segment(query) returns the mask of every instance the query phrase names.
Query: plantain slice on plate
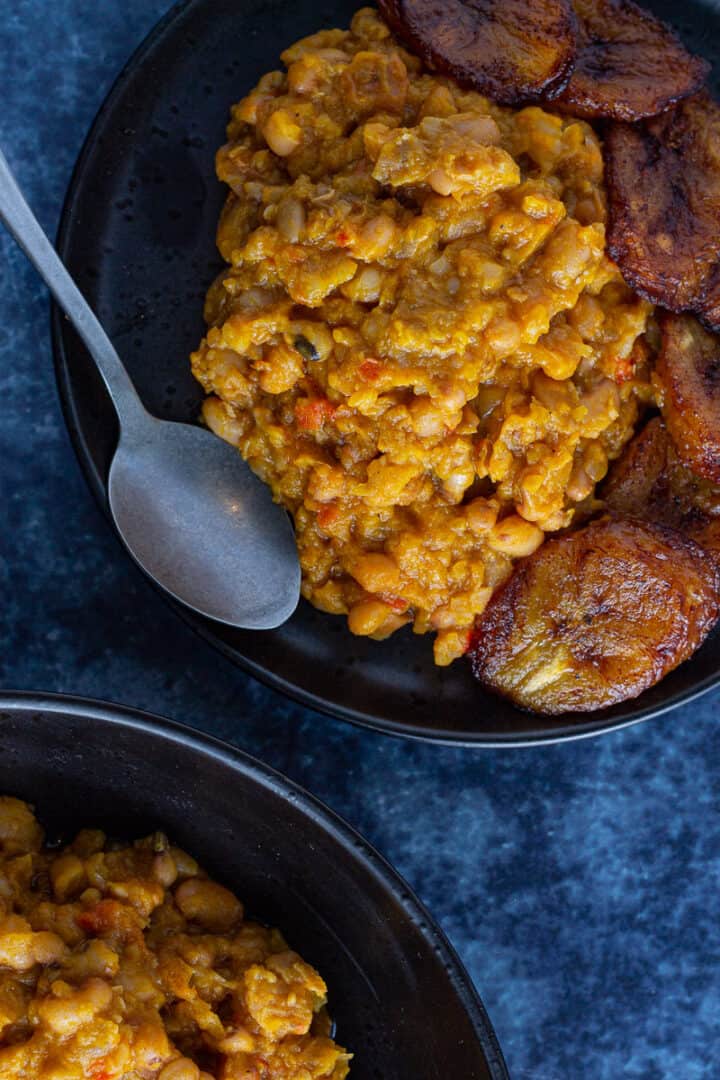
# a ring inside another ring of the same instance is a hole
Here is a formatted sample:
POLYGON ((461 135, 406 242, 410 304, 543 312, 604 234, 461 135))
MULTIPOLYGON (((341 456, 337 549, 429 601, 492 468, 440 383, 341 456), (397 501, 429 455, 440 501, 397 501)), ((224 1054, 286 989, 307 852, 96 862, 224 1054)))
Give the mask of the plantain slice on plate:
POLYGON ((661 388, 661 410, 669 433, 681 459, 695 474, 720 485, 720 338, 704 329, 692 315, 672 315, 664 312, 659 318, 662 339, 655 367, 655 376, 661 388))
POLYGON ((522 0, 404 0, 378 0, 380 13, 391 28, 431 69, 447 75, 503 104, 518 104, 543 94, 550 98, 562 89, 571 73, 576 53, 576 25, 570 0, 534 0, 529 4, 522 0))
POLYGON ((572 0, 578 23, 578 54, 575 68, 567 85, 557 99, 559 105, 576 115, 587 118, 605 117, 631 122, 656 115, 699 90, 709 73, 710 65, 704 60, 689 53, 674 32, 660 20, 630 0, 572 0))
POLYGON ((681 103, 676 109, 637 125, 611 124, 605 139, 606 181, 608 192, 608 248, 625 279, 640 295, 672 311, 699 310, 710 325, 715 325, 712 306, 707 307, 720 255, 720 109, 705 91, 681 103))
POLYGON ((696 475, 682 463, 661 416, 654 416, 626 447, 621 456, 613 463, 601 490, 601 497, 607 509, 614 513, 661 523, 680 530, 707 550, 716 560, 720 560, 720 487, 696 475))
POLYGON ((523 708, 540 713, 557 714, 600 709, 634 697, 657 682, 695 651, 709 632, 719 613, 720 573, 711 557, 696 543, 675 530, 650 522, 607 516, 574 533, 547 541, 532 555, 518 564, 508 582, 494 595, 479 622, 470 654, 474 674, 486 685, 523 708))
POLYGON ((720 262, 718 262, 706 285, 702 298, 696 306, 696 313, 701 322, 709 329, 720 332, 720 262))

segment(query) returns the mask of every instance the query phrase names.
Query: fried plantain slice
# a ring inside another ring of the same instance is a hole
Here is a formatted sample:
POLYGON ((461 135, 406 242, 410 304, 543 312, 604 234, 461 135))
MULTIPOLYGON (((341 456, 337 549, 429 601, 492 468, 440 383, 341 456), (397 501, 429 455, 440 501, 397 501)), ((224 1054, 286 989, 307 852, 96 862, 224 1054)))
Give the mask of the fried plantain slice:
POLYGON ((557 104, 576 115, 587 118, 605 117, 631 122, 656 115, 701 89, 711 67, 704 59, 688 53, 674 32, 660 20, 630 0, 573 0, 578 26, 578 53, 575 68, 566 87, 557 98, 557 104))
POLYGON ((606 182, 609 196, 608 248, 627 282, 644 297, 674 312, 702 309, 720 257, 720 108, 705 91, 683 102, 675 109, 638 125, 611 124, 605 139, 606 182))
POLYGON ((532 555, 518 564, 509 581, 495 594, 480 620, 471 649, 472 671, 483 683, 527 710, 551 714, 596 710, 634 697, 655 683, 695 651, 709 632, 719 613, 720 571, 699 545, 673 529, 628 518, 605 517, 574 533, 548 541, 532 555))
POLYGON ((720 560, 720 487, 697 476, 682 463, 661 417, 654 416, 626 447, 620 458, 613 463, 600 493, 605 506, 614 513, 657 522, 680 530, 705 548, 716 560, 720 560))
POLYGON ((533 0, 531 5, 522 0, 430 0, 378 0, 379 11, 390 27, 431 69, 441 72, 503 104, 519 104, 544 94, 549 97, 562 89, 571 73, 576 53, 576 25, 570 0, 533 0))
POLYGON ((720 332, 720 261, 716 266, 706 285, 702 298, 696 306, 695 311, 701 322, 710 330, 720 332))
POLYGON ((704 329, 692 315, 673 315, 663 312, 659 317, 661 344, 655 367, 655 376, 662 390, 661 410, 669 433, 681 459, 694 473, 716 484, 720 483, 720 338, 704 329))

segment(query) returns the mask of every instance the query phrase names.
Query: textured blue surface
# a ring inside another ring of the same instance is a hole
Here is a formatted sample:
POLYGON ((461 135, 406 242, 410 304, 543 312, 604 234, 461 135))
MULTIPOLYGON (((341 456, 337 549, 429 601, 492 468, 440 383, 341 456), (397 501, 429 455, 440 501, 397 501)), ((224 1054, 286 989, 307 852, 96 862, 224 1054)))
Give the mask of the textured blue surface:
MULTIPOLYGON (((363 733, 290 704, 229 665, 180 622, 130 565, 89 497, 65 432, 52 379, 47 298, 27 264, 4 235, 0 235, 0 472, 3 518, 0 562, 0 684, 8 688, 56 690, 99 697, 148 708, 223 736, 288 773, 348 818, 398 867, 437 917, 468 967, 487 1005, 515 1080, 610 1080, 618 1077, 690 1080, 720 1077, 720 933, 719 693, 656 721, 595 740, 538 750, 475 752, 410 744, 363 733)), ((4 2, 0 19, 0 141, 46 228, 54 233, 61 201, 85 131, 119 67, 167 6, 164 0, 17 0, 4 2)))

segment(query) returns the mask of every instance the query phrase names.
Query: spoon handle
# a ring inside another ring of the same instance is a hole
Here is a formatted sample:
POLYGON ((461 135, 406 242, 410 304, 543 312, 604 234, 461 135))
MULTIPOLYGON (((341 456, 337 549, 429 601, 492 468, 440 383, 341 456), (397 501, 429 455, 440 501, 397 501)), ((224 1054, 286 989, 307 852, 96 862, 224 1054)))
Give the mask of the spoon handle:
POLYGON ((0 149, 0 218, 35 268, 81 337, 98 367, 122 424, 141 419, 145 411, 129 377, 112 343, 51 244, 31 210, 19 188, 6 159, 0 149))

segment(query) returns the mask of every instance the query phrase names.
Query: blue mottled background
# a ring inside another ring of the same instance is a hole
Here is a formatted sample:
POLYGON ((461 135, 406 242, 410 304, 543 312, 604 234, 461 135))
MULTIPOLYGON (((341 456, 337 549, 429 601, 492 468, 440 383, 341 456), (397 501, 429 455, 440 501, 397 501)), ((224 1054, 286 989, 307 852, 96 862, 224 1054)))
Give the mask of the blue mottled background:
MULTIPOLYGON (((288 773, 348 818, 399 868, 441 923, 472 974, 489 1010, 515 1080, 607 1080, 619 1078, 696 1080, 720 1077, 720 813, 717 794, 720 778, 717 693, 661 719, 595 740, 537 750, 480 752, 415 745, 360 732, 287 702, 232 667, 180 622, 126 560, 89 496, 63 426, 52 375, 46 294, 27 264, 4 235, 0 235, 0 477, 3 513, 0 546, 0 683, 7 688, 56 690, 110 699, 154 710, 225 737, 288 773)), ((65 188, 86 129, 121 64, 166 8, 166 0, 3 0, 0 4, 0 142, 47 230, 54 233, 65 188)))

